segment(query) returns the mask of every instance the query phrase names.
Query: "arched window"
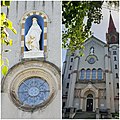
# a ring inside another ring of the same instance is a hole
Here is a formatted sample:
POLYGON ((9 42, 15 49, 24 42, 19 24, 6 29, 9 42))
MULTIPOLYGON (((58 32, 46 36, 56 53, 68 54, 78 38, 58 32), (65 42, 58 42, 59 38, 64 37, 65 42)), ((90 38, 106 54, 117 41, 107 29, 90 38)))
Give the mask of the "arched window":
POLYGON ((102 80, 102 69, 100 67, 98 70, 98 80, 102 80))
POLYGON ((117 69, 117 65, 115 63, 115 69, 117 69))
POLYGON ((80 79, 83 80, 85 75, 85 70, 83 69, 81 70, 80 79))
POLYGON ((95 80, 96 78, 96 69, 93 69, 92 72, 92 79, 95 80))
POLYGON ((87 69, 86 72, 86 80, 90 80, 90 69, 87 69))
POLYGON ((116 41, 115 36, 112 36, 111 38, 112 42, 115 42, 116 41))

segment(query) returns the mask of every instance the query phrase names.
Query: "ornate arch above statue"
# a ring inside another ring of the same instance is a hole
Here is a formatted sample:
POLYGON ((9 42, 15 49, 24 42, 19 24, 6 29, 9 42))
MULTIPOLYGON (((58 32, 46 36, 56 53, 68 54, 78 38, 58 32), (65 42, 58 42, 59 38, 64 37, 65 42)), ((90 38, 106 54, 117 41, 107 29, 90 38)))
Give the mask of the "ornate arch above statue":
POLYGON ((47 28, 48 18, 46 14, 44 12, 40 11, 30 11, 32 12, 28 12, 24 14, 21 20, 21 28, 22 26, 21 33, 21 53, 23 58, 29 58, 40 57, 44 57, 44 56, 47 51, 47 28))

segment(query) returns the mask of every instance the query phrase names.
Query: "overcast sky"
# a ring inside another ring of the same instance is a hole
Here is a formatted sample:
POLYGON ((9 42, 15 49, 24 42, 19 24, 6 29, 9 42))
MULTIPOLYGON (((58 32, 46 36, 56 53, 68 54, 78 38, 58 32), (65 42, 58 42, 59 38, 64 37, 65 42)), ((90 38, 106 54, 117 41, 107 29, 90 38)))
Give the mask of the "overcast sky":
MULTIPOLYGON (((93 24, 92 28, 91 29, 93 33, 93 35, 104 42, 106 42, 106 33, 108 32, 109 20, 110 14, 109 9, 103 8, 102 12, 103 18, 103 19, 100 24, 93 24)), ((119 30, 119 12, 114 10, 111 10, 111 13, 113 20, 114 23, 117 31, 119 30)), ((66 50, 62 50, 62 62, 66 61, 65 60, 66 52, 66 50)))

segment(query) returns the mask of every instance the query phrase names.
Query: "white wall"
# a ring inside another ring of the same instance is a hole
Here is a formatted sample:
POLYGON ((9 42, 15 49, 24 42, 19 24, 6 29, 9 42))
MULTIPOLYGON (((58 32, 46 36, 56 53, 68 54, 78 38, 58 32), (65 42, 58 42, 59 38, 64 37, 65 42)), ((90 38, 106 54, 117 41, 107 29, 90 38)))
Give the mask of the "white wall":
POLYGON ((84 55, 85 56, 81 57, 80 62, 80 66, 79 67, 80 69, 85 68, 83 69, 91 68, 89 69, 96 68, 96 69, 100 68, 104 69, 104 54, 105 56, 104 48, 104 44, 101 44, 101 42, 99 42, 93 38, 90 39, 90 40, 85 43, 85 46, 84 55), (93 45, 94 49, 94 55, 96 55, 98 59, 98 61, 97 61, 93 64, 89 64, 86 60, 85 62, 87 55, 88 57, 90 49, 93 45), (91 42, 94 41, 94 44, 91 42))

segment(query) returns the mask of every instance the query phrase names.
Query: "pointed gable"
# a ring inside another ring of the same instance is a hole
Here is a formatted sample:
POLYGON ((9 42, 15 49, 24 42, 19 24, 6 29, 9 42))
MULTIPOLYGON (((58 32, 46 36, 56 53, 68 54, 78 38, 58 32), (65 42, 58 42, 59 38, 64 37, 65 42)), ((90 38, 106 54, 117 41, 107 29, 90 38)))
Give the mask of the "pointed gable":
POLYGON ((105 46, 107 44, 103 42, 103 41, 92 35, 92 36, 85 41, 84 45, 88 44, 89 43, 93 42, 100 45, 101 46, 105 46))

